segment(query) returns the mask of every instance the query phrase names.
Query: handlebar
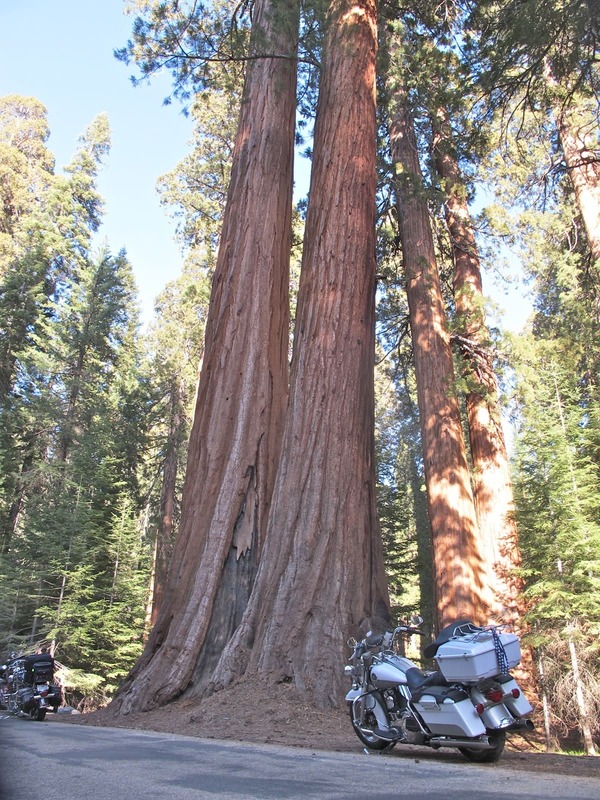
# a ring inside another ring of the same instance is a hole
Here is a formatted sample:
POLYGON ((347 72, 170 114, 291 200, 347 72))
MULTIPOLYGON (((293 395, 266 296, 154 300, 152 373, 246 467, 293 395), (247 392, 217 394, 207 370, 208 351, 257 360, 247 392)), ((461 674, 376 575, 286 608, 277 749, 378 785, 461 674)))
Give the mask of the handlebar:
POLYGON ((417 634, 423 636, 427 635, 418 628, 413 626, 398 626, 393 630, 392 636, 395 637, 398 633, 403 632, 410 634, 408 635, 417 634))
POLYGON ((417 627, 408 625, 401 625, 396 627, 393 631, 387 631, 382 634, 371 634, 361 641, 350 644, 354 647, 354 657, 360 657, 368 650, 379 648, 382 650, 391 648, 400 632, 409 635, 415 635, 425 636, 426 634, 417 627))

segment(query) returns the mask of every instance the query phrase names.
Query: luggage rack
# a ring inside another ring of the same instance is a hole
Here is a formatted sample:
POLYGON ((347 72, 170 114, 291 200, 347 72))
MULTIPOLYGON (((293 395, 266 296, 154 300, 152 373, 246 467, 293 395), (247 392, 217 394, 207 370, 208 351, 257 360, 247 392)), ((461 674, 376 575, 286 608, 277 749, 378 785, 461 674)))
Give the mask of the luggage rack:
POLYGON ((468 622, 457 625, 454 630, 452 638, 460 638, 464 637, 469 639, 469 641, 475 641, 482 634, 492 634, 506 626, 503 625, 498 625, 476 626, 474 623, 468 622))

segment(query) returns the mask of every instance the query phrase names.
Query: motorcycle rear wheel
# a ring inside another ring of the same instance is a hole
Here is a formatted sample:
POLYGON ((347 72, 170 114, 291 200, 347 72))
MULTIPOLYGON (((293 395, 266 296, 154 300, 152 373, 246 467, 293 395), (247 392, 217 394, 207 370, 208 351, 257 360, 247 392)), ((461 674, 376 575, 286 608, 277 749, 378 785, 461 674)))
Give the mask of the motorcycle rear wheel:
POLYGON ((373 712, 368 709, 365 715, 365 719, 363 725, 359 726, 354 717, 352 702, 348 704, 353 729, 357 736, 366 747, 370 749, 379 751, 390 747, 390 742, 381 739, 373 734, 366 733, 365 728, 377 728, 378 724, 377 720, 373 712))
POLYGON ((463 747, 459 748, 460 752, 469 760, 476 763, 495 763, 500 757, 504 749, 506 740, 506 731, 487 731, 490 741, 493 745, 491 749, 483 750, 473 748, 463 747))
POLYGON ((40 721, 40 722, 44 720, 47 712, 47 708, 42 708, 36 707, 30 711, 30 716, 32 720, 36 721, 40 721))

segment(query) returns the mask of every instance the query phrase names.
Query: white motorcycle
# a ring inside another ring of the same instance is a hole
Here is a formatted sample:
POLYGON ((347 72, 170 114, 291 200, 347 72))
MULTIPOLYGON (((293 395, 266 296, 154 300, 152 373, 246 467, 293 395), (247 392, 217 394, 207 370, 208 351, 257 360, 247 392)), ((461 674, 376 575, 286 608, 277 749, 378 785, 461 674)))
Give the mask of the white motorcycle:
POLYGON ((423 650, 425 658, 436 658, 438 671, 424 672, 409 659, 397 653, 399 638, 423 633, 417 627, 424 621, 418 617, 411 620, 412 625, 403 625, 381 635, 371 635, 359 642, 349 640, 353 652, 344 673, 352 679, 352 687, 346 696, 353 728, 364 745, 371 750, 384 750, 399 744, 427 746, 436 749, 443 747, 456 748, 468 759, 475 762, 496 762, 502 754, 508 732, 532 730, 534 724, 525 716, 531 713, 532 707, 509 671, 520 662, 521 652, 518 637, 495 626, 479 627, 465 619, 443 628, 437 638, 423 650))

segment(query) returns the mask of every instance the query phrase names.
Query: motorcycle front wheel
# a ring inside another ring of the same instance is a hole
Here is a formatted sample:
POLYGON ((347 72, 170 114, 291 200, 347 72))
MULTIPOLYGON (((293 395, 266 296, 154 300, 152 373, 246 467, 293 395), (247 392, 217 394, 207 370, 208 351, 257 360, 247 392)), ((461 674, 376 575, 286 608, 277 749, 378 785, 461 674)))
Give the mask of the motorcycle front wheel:
POLYGON ((369 728, 374 729, 379 727, 377 719, 373 711, 367 709, 364 714, 364 719, 361 725, 355 720, 353 705, 352 703, 348 703, 351 721, 354 731, 363 744, 368 748, 372 750, 381 750, 390 747, 390 742, 381 739, 375 735, 367 732, 369 728))
POLYGON ((505 731, 488 731, 487 733, 492 747, 491 749, 483 750, 473 748, 463 747, 459 748, 460 752, 469 760, 476 763, 494 763, 499 759, 504 749, 506 740, 506 735, 505 731))

